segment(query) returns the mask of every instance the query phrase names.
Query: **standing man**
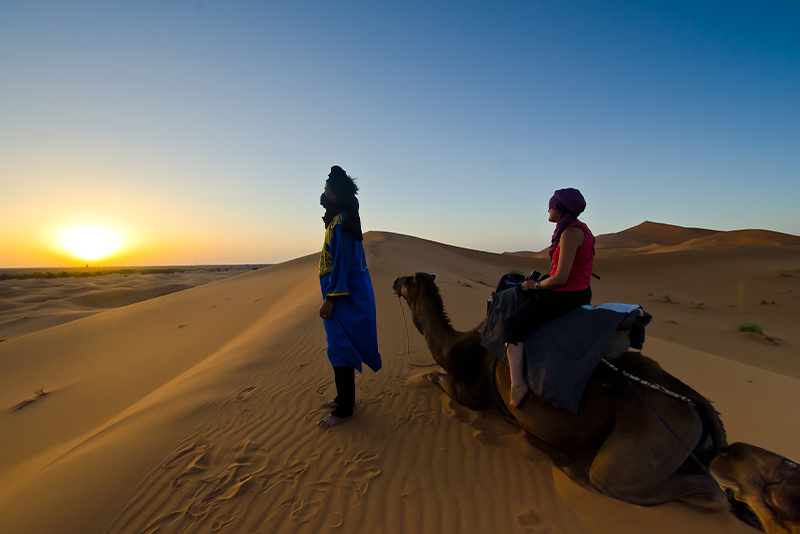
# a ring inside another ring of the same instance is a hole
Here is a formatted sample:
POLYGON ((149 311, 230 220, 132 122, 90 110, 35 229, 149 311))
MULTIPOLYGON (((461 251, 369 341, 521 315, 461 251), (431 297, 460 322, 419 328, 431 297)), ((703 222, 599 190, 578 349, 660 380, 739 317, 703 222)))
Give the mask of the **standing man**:
POLYGON ((355 401, 355 371, 362 372, 362 362, 376 372, 381 368, 382 364, 378 349, 375 299, 364 252, 358 201, 356 196, 358 188, 350 176, 339 166, 332 166, 320 202, 326 210, 323 220, 326 228, 325 239, 320 259, 320 281, 323 299, 319 312, 325 328, 327 341, 327 355, 333 367, 337 394, 336 399, 324 402, 323 406, 333 408, 331 414, 316 423, 320 428, 329 428, 341 422, 352 415, 355 401))

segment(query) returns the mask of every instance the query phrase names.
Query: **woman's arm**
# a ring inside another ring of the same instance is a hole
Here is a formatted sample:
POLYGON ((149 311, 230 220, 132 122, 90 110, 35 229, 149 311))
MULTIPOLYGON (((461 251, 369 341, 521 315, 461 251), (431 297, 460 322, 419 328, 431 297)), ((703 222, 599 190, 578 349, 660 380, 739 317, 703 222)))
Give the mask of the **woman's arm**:
MULTIPOLYGON (((568 228, 562 233, 559 244, 560 248, 557 269, 554 275, 542 281, 539 286, 540 289, 552 289, 560 287, 566 284, 576 256, 577 250, 583 242, 585 235, 582 229, 573 226, 568 228)), ((521 285, 523 289, 537 289, 534 281, 528 281, 521 285)))

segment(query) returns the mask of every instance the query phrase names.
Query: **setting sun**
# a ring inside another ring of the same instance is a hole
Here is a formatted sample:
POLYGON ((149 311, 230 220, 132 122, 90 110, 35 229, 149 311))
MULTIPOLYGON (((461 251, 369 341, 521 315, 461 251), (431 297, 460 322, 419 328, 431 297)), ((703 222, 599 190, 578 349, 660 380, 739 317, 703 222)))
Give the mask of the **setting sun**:
POLYGON ((123 244, 123 237, 120 231, 106 227, 94 226, 72 226, 61 231, 58 239, 60 246, 72 255, 84 260, 92 261, 106 257, 119 250, 123 244))

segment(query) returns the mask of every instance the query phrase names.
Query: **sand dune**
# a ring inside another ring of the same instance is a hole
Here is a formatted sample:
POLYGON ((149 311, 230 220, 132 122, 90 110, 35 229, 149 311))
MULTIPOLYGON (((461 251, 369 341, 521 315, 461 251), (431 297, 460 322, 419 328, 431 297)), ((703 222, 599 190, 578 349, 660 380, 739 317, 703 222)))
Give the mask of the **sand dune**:
POLYGON ((739 231, 719 232, 707 236, 694 238, 675 245, 658 247, 650 252, 670 252, 675 251, 732 248, 743 246, 800 246, 800 237, 774 232, 762 230, 737 230, 739 231))
MULTIPOLYGON (((431 361, 423 339, 409 323, 408 339, 399 302, 390 292, 393 278, 421 270, 435 273, 454 327, 467 330, 483 318, 486 298, 500 276, 511 269, 541 268, 542 259, 478 252, 385 232, 370 232, 364 240, 378 304, 379 340, 385 369, 357 377, 357 416, 332 430, 322 431, 312 424, 327 412, 319 404, 333 393, 332 373, 325 355, 324 331, 316 313, 320 303, 316 254, 249 273, 118 308, 8 339, 0 350, 0 532, 30 533, 117 532, 428 532, 438 534, 472 532, 569 533, 745 533, 754 531, 727 513, 710 513, 678 503, 646 508, 619 502, 594 491, 557 456, 537 447, 535 441, 498 416, 460 407, 422 377, 427 370, 407 363, 431 361)), ((742 439, 799 460, 800 413, 797 322, 800 250, 791 245, 761 245, 742 247, 603 257, 596 267, 604 278, 595 285, 595 301, 639 302, 655 316, 644 351, 716 403, 732 440, 742 439), (731 322, 741 316, 761 321, 767 334, 781 340, 780 345, 744 337, 731 322), (739 290, 739 279, 749 275, 744 291, 739 290)), ((64 312, 75 312, 72 297, 63 295, 64 312)))
POLYGON ((72 275, 63 277, 16 279, 0 279, 0 340, 6 340, 95 314, 105 309, 125 306, 250 271, 248 267, 238 266, 231 268, 186 268, 174 273, 156 273, 142 274, 135 272, 128 274, 118 273, 101 276, 73 276, 91 274, 102 269, 46 270, 42 271, 19 269, 0 270, 0 276, 29 275, 33 272, 56 275, 62 273, 72 275))
POLYGON ((614 234, 597 235, 596 249, 614 248, 637 249, 653 245, 664 246, 673 246, 692 240, 705 238, 719 233, 713 230, 694 228, 687 228, 668 224, 645 221, 639 225, 614 234))
MULTIPOLYGON (((596 248, 599 258, 609 254, 618 255, 729 248, 733 248, 745 245, 762 246, 800 246, 800 237, 788 234, 766 230, 753 229, 729 231, 719 231, 696 228, 689 228, 654 222, 646 221, 636 226, 613 234, 601 234, 596 236, 596 248)), ((536 252, 520 251, 511 254, 523 257, 548 258, 547 249, 536 252)))

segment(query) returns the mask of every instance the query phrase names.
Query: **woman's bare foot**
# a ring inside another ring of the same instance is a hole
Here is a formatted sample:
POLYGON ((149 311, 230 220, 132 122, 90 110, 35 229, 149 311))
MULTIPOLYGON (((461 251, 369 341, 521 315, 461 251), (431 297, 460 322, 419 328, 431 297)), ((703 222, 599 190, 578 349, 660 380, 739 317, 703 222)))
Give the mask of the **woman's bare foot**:
POLYGON ((338 406, 337 402, 334 400, 329 400, 321 403, 322 406, 328 408, 337 408, 338 406))
POLYGON ((528 384, 523 381, 519 384, 512 384, 511 391, 511 405, 516 408, 519 408, 529 390, 528 384))
POLYGON ((330 414, 315 424, 321 428, 329 428, 334 426, 346 420, 348 418, 341 418, 330 414))

